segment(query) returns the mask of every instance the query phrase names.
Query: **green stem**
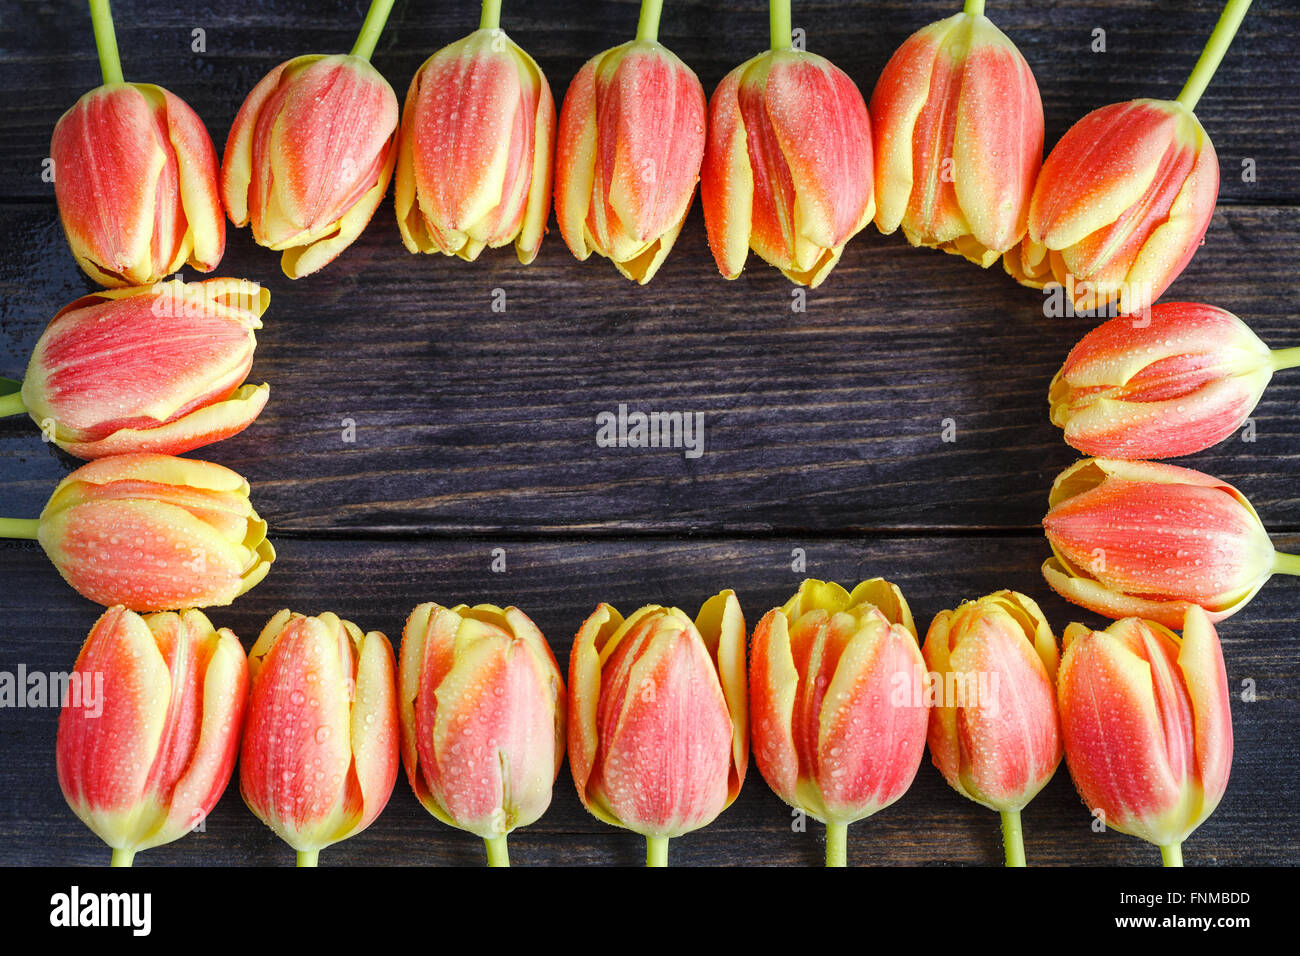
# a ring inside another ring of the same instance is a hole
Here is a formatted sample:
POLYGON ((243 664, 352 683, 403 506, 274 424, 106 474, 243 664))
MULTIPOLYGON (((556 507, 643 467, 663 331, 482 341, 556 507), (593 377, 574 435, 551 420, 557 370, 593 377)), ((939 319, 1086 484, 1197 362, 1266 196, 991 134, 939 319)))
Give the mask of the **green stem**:
POLYGON ((847 866, 847 824, 827 823, 826 828, 826 867, 843 868, 847 866))
POLYGON ((1025 867, 1026 863, 1023 842, 1021 819, 1019 811, 1003 811, 1001 815, 1002 829, 1004 842, 1005 862, 1006 867, 1025 867))
POLYGON ((790 0, 769 0, 769 17, 771 46, 771 50, 783 50, 792 48, 792 29, 790 0))
POLYGON ((1162 864, 1166 867, 1183 867, 1181 844, 1173 844, 1161 847, 1162 864))
POLYGON ((114 848, 112 854, 110 867, 132 867, 135 850, 121 849, 114 848))
POLYGON ((510 867, 506 834, 498 836, 484 839, 486 847, 489 867, 510 867))
POLYGON ((646 867, 668 867, 668 851, 669 839, 665 837, 646 837, 647 845, 646 867))
POLYGON ((94 35, 104 83, 120 83, 124 81, 116 40, 109 0, 89 0, 94 35))
POLYGON ((966 0, 963 11, 966 15, 973 16, 983 16, 985 5, 985 0, 966 0))
MULTIPOLYGON (((1300 366, 1300 347, 1272 350, 1272 362, 1274 370, 1281 370, 1300 366)), ((3 399, 0 399, 0 409, 3 408, 3 399)))
POLYGON ((350 55, 357 56, 369 62, 393 6, 394 0, 372 0, 356 41, 350 55))
POLYGON ((297 852, 296 867, 318 867, 318 860, 319 850, 315 849, 311 850, 301 850, 297 852))
POLYGON ((39 519, 28 519, 0 518, 0 538, 36 540, 38 535, 39 519))
POLYGON ((1232 42, 1239 27, 1250 6, 1251 0, 1229 0, 1184 87, 1177 98, 1178 102, 1190 111, 1194 111, 1196 106, 1232 42))
POLYGON ((483 0, 479 28, 493 30, 499 29, 501 5, 501 0, 483 0))
POLYGON ((659 25, 662 9, 662 0, 642 0, 636 36, 636 41, 657 42, 659 25))
POLYGON ((5 417, 19 414, 27 411, 20 392, 14 392, 6 395, 0 395, 0 417, 5 417))
POLYGON ((1275 551, 1274 559, 1273 572, 1291 575, 1300 575, 1300 555, 1296 555, 1275 551))

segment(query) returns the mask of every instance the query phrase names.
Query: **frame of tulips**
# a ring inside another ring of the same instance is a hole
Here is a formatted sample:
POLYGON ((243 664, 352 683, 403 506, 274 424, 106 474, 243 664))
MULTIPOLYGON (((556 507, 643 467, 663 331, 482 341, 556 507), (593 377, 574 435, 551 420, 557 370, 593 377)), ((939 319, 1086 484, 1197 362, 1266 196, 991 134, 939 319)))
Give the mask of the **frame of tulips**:
POLYGON ((200 117, 169 90, 123 77, 108 0, 88 2, 104 81, 69 109, 51 132, 58 212, 72 256, 100 288, 53 315, 22 380, 0 389, 0 415, 27 413, 49 442, 85 462, 57 484, 38 518, 0 518, 0 536, 37 541, 69 586, 106 609, 87 636, 73 674, 105 677, 102 714, 65 701, 55 744, 58 780, 71 810, 110 847, 113 866, 192 832, 237 776, 243 802, 307 865, 374 822, 402 776, 435 820, 481 838, 489 865, 509 865, 508 834, 542 818, 566 760, 581 803, 597 820, 644 836, 647 866, 666 866, 671 842, 713 822, 756 772, 785 804, 824 827, 827 866, 846 865, 849 828, 904 797, 926 753, 954 791, 998 815, 1007 866, 1027 865, 1020 814, 1065 762, 1087 810, 1109 827, 1153 844, 1169 866, 1226 793, 1234 750, 1229 685, 1218 629, 1277 574, 1300 575, 1300 557, 1278 551, 1245 493, 1207 474, 1162 461, 1210 449, 1246 423, 1274 373, 1300 364, 1300 346, 1270 350, 1242 319, 1217 306, 1161 299, 1204 241, 1219 191, 1218 157, 1195 112, 1251 3, 1229 0, 1177 99, 1121 102, 1086 114, 1044 155, 1043 105, 1030 64, 975 0, 906 39, 866 97, 848 75, 793 36, 790 0, 770 2, 770 47, 739 63, 708 96, 692 69, 659 40, 662 0, 643 0, 632 39, 592 56, 556 102, 540 62, 507 35, 500 0, 484 0, 479 29, 431 54, 399 95, 371 62, 394 2, 373 0, 350 52, 293 55, 249 90, 219 157, 200 117), (1109 317, 1081 339, 1046 388, 1051 419, 1084 458, 1055 478, 1042 526, 1052 552, 1041 571, 1052 591, 1114 623, 1055 629, 1031 596, 1009 588, 953 604, 920 629, 900 588, 885 577, 843 584, 806 578, 785 604, 748 619, 736 591, 724 588, 693 613, 665 603, 622 612, 603 602, 578 627, 565 670, 534 620, 514 605, 422 603, 411 611, 399 642, 330 613, 277 612, 250 648, 207 616, 275 575, 274 532, 253 507, 249 483, 232 469, 185 455, 245 430, 267 406, 271 386, 246 382, 271 294, 250 278, 171 279, 181 268, 217 272, 229 228, 248 228, 290 279, 324 283, 391 189, 400 239, 408 251, 466 260, 512 244, 522 268, 536 258, 553 208, 561 240, 580 262, 597 253, 634 284, 649 284, 670 255, 698 191, 711 255, 721 277, 770 266, 809 290, 829 281, 846 245, 869 224, 1036 288, 1059 289, 1072 309, 1109 317))

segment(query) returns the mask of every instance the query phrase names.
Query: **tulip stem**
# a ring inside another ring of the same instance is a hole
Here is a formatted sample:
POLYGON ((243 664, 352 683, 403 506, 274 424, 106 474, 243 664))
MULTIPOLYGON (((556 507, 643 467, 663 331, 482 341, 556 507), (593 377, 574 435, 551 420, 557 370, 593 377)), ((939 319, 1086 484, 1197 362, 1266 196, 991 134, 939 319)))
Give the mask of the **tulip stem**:
POLYGON ((782 50, 792 48, 792 34, 791 5, 790 0, 769 0, 769 18, 771 45, 772 50, 782 50))
POLYGON ((36 540, 38 536, 39 519, 28 519, 0 518, 0 538, 36 540))
POLYGON ((984 14, 985 0, 966 0, 963 11, 966 15, 973 16, 981 16, 984 14))
POLYGON ((132 867, 135 851, 130 849, 114 848, 112 854, 110 867, 132 867))
POLYGON ((662 9, 662 0, 642 0, 636 36, 636 41, 657 42, 658 32, 662 9))
POLYGON ((1181 844, 1175 844, 1161 847, 1162 864, 1166 867, 1183 867, 1181 844))
POLYGON ((495 837, 483 838, 486 846, 489 867, 510 867, 507 844, 507 836, 503 834, 495 837))
POLYGON ((843 868, 847 866, 847 824, 827 823, 826 828, 826 867, 843 868))
POLYGON ((319 850, 315 849, 311 850, 303 850, 297 851, 296 867, 318 867, 318 860, 319 850))
POLYGON ((109 0, 89 0, 93 30, 104 84, 121 83, 124 79, 115 34, 109 0))
POLYGON ((1276 551, 1274 557, 1273 572, 1291 575, 1300 575, 1300 555, 1295 555, 1276 551))
MULTIPOLYGON (((1300 366, 1300 347, 1272 350, 1272 362, 1274 370, 1282 370, 1300 366)), ((0 403, 4 402, 0 398, 0 403)))
POLYGON ((376 47, 378 40, 384 29, 395 0, 372 0, 358 36, 351 51, 351 55, 369 61, 376 47))
POLYGON ((1005 863, 1006 867, 1025 867, 1026 863, 1023 840, 1020 811, 1002 811, 1001 816, 1002 829, 1004 842, 1005 863))
POLYGON ((668 851, 669 839, 665 837, 654 837, 649 836, 646 838, 647 846, 646 867, 668 867, 668 851))
POLYGON ((1252 0, 1228 0, 1226 5, 1189 78, 1177 98, 1178 102, 1192 112, 1211 80, 1233 40, 1252 0))
MULTIPOLYGON (((19 414, 27 411, 20 392, 14 392, 6 395, 0 395, 0 417, 5 417, 19 414)), ((1300 362, 1300 358, 1296 361, 1300 362)))
POLYGON ((479 25, 479 29, 499 30, 501 6, 501 0, 483 0, 479 25))

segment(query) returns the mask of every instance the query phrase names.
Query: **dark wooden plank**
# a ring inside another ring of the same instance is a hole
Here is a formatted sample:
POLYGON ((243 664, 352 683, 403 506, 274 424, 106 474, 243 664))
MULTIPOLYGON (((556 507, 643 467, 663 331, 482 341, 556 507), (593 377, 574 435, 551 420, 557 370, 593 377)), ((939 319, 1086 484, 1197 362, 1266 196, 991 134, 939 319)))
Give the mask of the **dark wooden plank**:
MULTIPOLYGON (((215 624, 234 628, 248 647, 267 618, 284 604, 311 614, 330 609, 399 640, 405 615, 421 600, 513 602, 535 617, 565 668, 573 632, 599 600, 609 601, 626 613, 647 602, 677 603, 693 614, 704 599, 724 586, 737 588, 750 629, 768 608, 787 599, 801 577, 789 569, 792 548, 806 548, 809 574, 849 582, 884 573, 902 586, 922 628, 942 608, 1001 587, 1020 588, 1038 598, 1058 634, 1071 619, 1102 623, 1048 593, 1036 570, 1046 549, 1041 537, 884 538, 693 541, 527 542, 505 539, 411 542, 278 540, 282 556, 266 581, 231 608, 210 611, 215 624), (490 573, 490 549, 506 548, 507 572, 490 573)), ((1233 701, 1236 750, 1232 780, 1221 807, 1186 844, 1187 864, 1300 864, 1300 837, 1291 824, 1300 810, 1300 752, 1293 729, 1300 718, 1300 669, 1294 649, 1295 583, 1277 580, 1250 607, 1220 627, 1231 687, 1255 680, 1256 702, 1233 701)), ((103 864, 108 853, 64 806, 52 766, 56 709, 0 710, 0 863, 103 864)), ((996 816, 951 792, 927 759, 913 787, 896 805, 849 830, 852 864, 998 864, 1001 850, 996 816)), ((0 619, 0 670, 65 671, 99 610, 64 588, 33 545, 0 543, 0 580, 5 588, 0 619)), ((819 826, 794 834, 789 811, 752 767, 740 797, 712 826, 673 842, 673 864, 818 865, 823 851, 819 826)), ((483 853, 476 839, 433 821, 400 778, 390 804, 369 831, 322 854, 324 864, 480 864, 483 853)), ((1116 833, 1096 834, 1063 768, 1025 813, 1026 851, 1032 864, 1156 864, 1156 849, 1116 833)), ((644 851, 637 836, 599 824, 581 808, 566 768, 557 783, 552 808, 537 824, 512 836, 513 858, 519 864, 639 864, 644 851)), ((292 854, 244 808, 233 786, 209 819, 206 831, 140 855, 137 865, 291 864, 292 854)), ((1300 548, 1300 536, 1278 540, 1282 547, 1300 548)))
MULTIPOLYGON (((671 259, 650 287, 634 287, 603 261, 575 262, 554 234, 533 266, 520 267, 509 249, 475 263, 406 254, 386 208, 355 247, 323 273, 293 283, 278 274, 278 258, 236 233, 221 273, 261 278, 273 292, 252 380, 272 383, 271 402, 259 422, 241 436, 201 452, 249 476, 260 511, 279 530, 325 532, 633 531, 647 529, 719 533, 804 529, 1033 527, 1042 516, 1051 479, 1076 457, 1047 419, 1046 385, 1090 320, 1043 318, 1043 296, 990 271, 868 231, 853 242, 827 285, 809 295, 807 313, 793 314, 790 283, 759 261, 734 284, 714 272, 697 208, 671 259), (689 460, 681 450, 597 448, 595 416, 624 402, 633 409, 703 412, 706 429, 703 456, 689 460), (495 289, 506 291, 506 313, 490 311, 495 289), (953 419, 956 441, 943 442, 943 420, 953 419), (342 440, 348 419, 355 421, 355 443, 342 440)), ((1209 301, 1237 312, 1274 346, 1295 345, 1294 305, 1300 285, 1292 266, 1300 209, 1227 207, 1217 213, 1204 247, 1166 297, 1209 301)), ((89 286, 70 259, 51 209, 43 206, 0 206, 0 232, 13 238, 15 255, 0 261, 0 374, 18 378, 49 315, 89 286)), ((1294 477, 1300 439, 1291 423, 1300 400, 1300 372, 1279 373, 1256 414, 1256 442, 1231 441, 1185 462, 1240 484, 1275 530, 1300 529, 1300 499, 1294 477)), ((31 421, 0 419, 0 514, 35 513, 72 462, 42 443, 31 421)))
MULTIPOLYGON (((1049 147, 1083 113, 1110 102, 1139 97, 1174 98, 1222 8, 1216 0, 1076 0, 1070 4, 1006 0, 990 6, 989 13, 1020 47, 1036 73, 1044 103, 1049 147), (1106 53, 1091 52, 1095 29, 1105 30, 1106 53)), ((366 7, 357 1, 243 0, 165 8, 135 0, 118 0, 114 5, 126 76, 164 85, 183 97, 204 117, 219 149, 244 95, 270 67, 298 53, 347 51, 366 7), (205 30, 206 52, 192 52, 194 29, 205 30)), ((1300 84, 1300 65, 1293 53, 1300 26, 1300 10, 1286 0, 1256 0, 1220 76, 1197 111, 1220 152, 1225 174, 1221 197, 1226 204, 1300 200, 1300 155, 1292 132, 1300 125, 1300 104, 1292 94, 1300 84), (1254 160, 1258 178, 1242 182, 1242 160, 1254 160)), ((8 3, 0 22, 0 89, 20 92, 0 112, 0 195, 4 197, 53 195, 40 176, 54 122, 84 91, 100 82, 85 6, 18 1, 8 3)), ((806 29, 809 48, 831 58, 856 80, 867 96, 892 52, 911 32, 960 8, 959 0, 882 0, 868 4, 841 2, 795 3, 794 25, 806 29)), ((633 35, 637 4, 631 0, 595 4, 514 0, 506 5, 503 24, 541 63, 558 98, 586 58, 633 35)), ((660 37, 694 68, 709 92, 730 68, 767 46, 765 0, 668 3, 660 37)), ((401 94, 426 56, 477 26, 476 3, 440 7, 434 16, 424 2, 398 2, 374 61, 401 94)))

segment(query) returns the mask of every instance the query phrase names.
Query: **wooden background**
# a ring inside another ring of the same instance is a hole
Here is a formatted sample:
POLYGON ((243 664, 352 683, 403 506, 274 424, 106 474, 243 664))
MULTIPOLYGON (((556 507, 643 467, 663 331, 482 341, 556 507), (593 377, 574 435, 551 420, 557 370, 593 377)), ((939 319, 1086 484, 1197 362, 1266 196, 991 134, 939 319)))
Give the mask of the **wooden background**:
MULTIPOLYGON (((553 226, 536 263, 522 268, 509 248, 474 263, 405 253, 389 199, 360 241, 320 274, 292 283, 244 231, 233 232, 218 274, 257 279, 273 292, 251 381, 271 382, 271 404, 243 435, 196 453, 244 473, 281 556, 264 584, 211 618, 250 642, 275 610, 334 611, 398 640, 408 611, 422 600, 515 603, 536 619, 565 667, 573 632, 601 599, 629 612, 644 603, 678 604, 692 613, 722 586, 737 589, 750 626, 798 585, 792 552, 806 552, 807 574, 846 583, 881 574, 901 585, 922 627, 941 609, 1005 586, 1037 597, 1059 633, 1070 620, 1103 621, 1054 598, 1037 571, 1048 550, 1038 526, 1053 475, 1076 458, 1046 418, 1047 382, 1090 321, 1044 319, 1041 296, 992 271, 867 230, 850 243, 838 268, 797 315, 788 281, 756 258, 733 284, 715 272, 697 203, 672 256, 649 288, 628 284, 602 259, 575 263, 553 226), (675 449, 599 449, 594 416, 618 407, 705 413, 705 454, 690 461, 675 449), (492 549, 505 548, 507 571, 491 572, 492 549), (506 291, 506 313, 490 310, 496 289, 506 291), (950 417, 957 441, 940 438, 950 417)), ((1272 346, 1297 345, 1295 244, 1300 235, 1300 9, 1284 0, 1257 0, 1199 112, 1223 166, 1221 200, 1203 248, 1165 298, 1210 302, 1239 314, 1272 346)), ((0 29, 0 375, 20 377, 36 338, 57 308, 92 288, 67 251, 42 165, 55 119, 100 78, 84 3, 2 0, 0 29)), ((1237 754, 1225 801, 1184 847, 1187 864, 1300 862, 1296 581, 1279 579, 1221 629, 1231 687, 1255 681, 1256 701, 1233 700, 1237 754)), ((1115 100, 1176 95, 1221 7, 1207 0, 1004 0, 988 10, 1030 60, 1043 94, 1049 147, 1082 113, 1115 100), (1094 29, 1105 29, 1107 52, 1091 52, 1094 29)), ((346 51, 365 11, 362 0, 188 2, 177 9, 121 0, 114 5, 126 78, 164 84, 200 112, 219 150, 245 92, 276 63, 298 53, 346 51), (193 29, 205 30, 206 53, 191 52, 193 29)), ((109 853, 64 805, 53 770, 56 709, 0 709, 0 862, 104 864, 109 853)), ((849 831, 850 864, 998 864, 1002 856, 996 816, 953 793, 927 760, 905 798, 849 831)), ((99 609, 66 588, 34 542, 0 542, 0 670, 67 671, 99 609)), ((1300 551, 1300 373, 1281 373, 1256 411, 1257 441, 1233 440, 1184 462, 1240 485, 1285 550, 1300 551)), ((794 25, 869 92, 890 54, 914 29, 957 10, 959 0, 796 1, 794 25)), ((792 833, 791 814, 752 768, 738 801, 711 826, 672 842, 672 864, 810 864, 822 860, 821 827, 792 833)), ((558 100, 584 59, 632 36, 633 0, 508 0, 502 26, 540 61, 558 100)), ((764 2, 668 2, 660 38, 697 71, 706 89, 767 43, 764 2)), ((1027 857, 1036 864, 1155 864, 1157 850, 1119 833, 1095 834, 1064 768, 1025 813, 1027 857)), ((480 864, 481 843, 428 817, 400 778, 387 810, 366 833, 322 853, 322 863, 480 864)), ((516 864, 639 864, 641 838, 600 824, 582 810, 565 768, 546 817, 510 838, 516 864)), ((293 854, 245 809, 233 784, 201 832, 141 855, 136 864, 291 864, 293 854)), ((401 96, 423 58, 477 26, 477 4, 399 1, 373 60, 401 96)), ((0 515, 33 516, 74 461, 44 443, 28 419, 0 420, 0 515)))

